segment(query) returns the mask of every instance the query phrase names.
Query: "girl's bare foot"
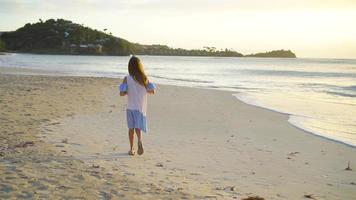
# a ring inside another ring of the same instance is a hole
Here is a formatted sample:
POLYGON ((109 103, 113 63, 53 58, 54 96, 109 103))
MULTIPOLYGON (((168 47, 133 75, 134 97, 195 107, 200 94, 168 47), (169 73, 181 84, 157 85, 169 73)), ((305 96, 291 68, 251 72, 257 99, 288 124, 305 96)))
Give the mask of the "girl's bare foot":
POLYGON ((138 155, 142 155, 144 152, 143 146, 141 141, 138 141, 138 155))
POLYGON ((133 156, 137 153, 133 150, 130 150, 128 153, 129 155, 133 156))

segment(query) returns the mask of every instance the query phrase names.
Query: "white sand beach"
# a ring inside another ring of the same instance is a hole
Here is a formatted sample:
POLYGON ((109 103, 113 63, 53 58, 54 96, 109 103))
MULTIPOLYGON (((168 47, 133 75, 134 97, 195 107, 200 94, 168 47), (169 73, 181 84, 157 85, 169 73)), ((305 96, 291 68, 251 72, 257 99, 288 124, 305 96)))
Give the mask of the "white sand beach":
POLYGON ((66 77, 8 75, 8 70, 2 69, 0 76, 1 133, 2 141, 0 169, 2 181, 0 188, 0 197, 12 197, 27 194, 33 197, 45 198, 51 196, 63 197, 147 199, 241 199, 251 196, 257 196, 267 199, 356 199, 356 149, 352 147, 316 136, 294 127, 287 122, 289 116, 241 103, 230 92, 214 90, 158 85, 156 94, 149 97, 148 110, 148 133, 143 135, 145 152, 142 156, 128 156, 127 152, 129 148, 125 112, 126 97, 120 97, 116 87, 121 80, 104 78, 66 77), (38 194, 38 185, 43 185, 47 188, 38 194), (352 170, 345 170, 349 161, 352 170), (34 141, 26 146, 26 141, 34 141), (37 159, 25 159, 29 156, 37 159), (38 161, 51 160, 47 162, 35 162, 38 161), (17 135, 13 132, 24 132, 17 135), (19 173, 28 178, 20 177, 19 173), (37 185, 30 181, 36 180, 37 185))

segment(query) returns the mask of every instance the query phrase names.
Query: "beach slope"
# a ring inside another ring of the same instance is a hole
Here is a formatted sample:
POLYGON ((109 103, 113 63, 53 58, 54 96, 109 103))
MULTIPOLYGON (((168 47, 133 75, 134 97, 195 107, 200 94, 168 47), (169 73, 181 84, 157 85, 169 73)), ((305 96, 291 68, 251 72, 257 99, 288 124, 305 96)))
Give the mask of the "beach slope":
POLYGON ((128 143, 125 113, 126 97, 119 97, 117 86, 121 80, 104 78, 65 77, 9 75, 4 71, 0 74, 1 140, 1 154, 0 170, 1 176, 0 197, 71 197, 117 197, 130 199, 183 198, 205 199, 209 198, 224 199, 241 198, 257 195, 266 199, 301 199, 307 197, 318 199, 354 199, 356 195, 356 149, 342 144, 312 135, 292 126, 287 121, 289 116, 242 103, 235 98, 231 92, 159 85, 155 95, 149 97, 148 114, 148 123, 149 133, 144 135, 145 155, 132 157, 127 155, 128 143), (349 161, 353 170, 345 170, 349 161))

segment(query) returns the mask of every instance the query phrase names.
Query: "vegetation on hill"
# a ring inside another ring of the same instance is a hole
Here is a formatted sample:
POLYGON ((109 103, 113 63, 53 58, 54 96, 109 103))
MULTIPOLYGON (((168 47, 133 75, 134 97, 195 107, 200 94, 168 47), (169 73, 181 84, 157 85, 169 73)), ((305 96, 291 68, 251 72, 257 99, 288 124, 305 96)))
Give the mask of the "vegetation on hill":
POLYGON ((61 19, 56 20, 50 19, 44 22, 41 19, 39 22, 32 24, 28 23, 24 26, 12 32, 2 33, 1 38, 6 42, 6 50, 31 52, 68 53, 86 53, 88 52, 72 51, 75 46, 80 48, 80 44, 84 48, 89 45, 103 45, 102 53, 113 55, 127 55, 130 51, 131 43, 126 40, 112 36, 112 35, 77 24, 67 20, 61 19))
MULTIPOLYGON (((242 57, 242 54, 230 49, 218 50, 214 47, 205 47, 202 49, 196 49, 188 50, 180 48, 171 48, 165 45, 144 45, 136 43, 132 43, 124 39, 114 36, 105 29, 101 31, 94 29, 62 19, 50 19, 44 22, 40 18, 39 22, 33 24, 29 23, 15 31, 2 33, 0 36, 0 40, 3 40, 5 44, 0 43, 0 48, 6 46, 6 50, 12 51, 51 54, 77 54, 122 55, 128 55, 132 54, 141 55, 159 55, 182 56, 207 56, 242 57)), ((281 57, 284 57, 290 55, 282 52, 281 57)), ((261 54, 254 54, 254 56, 258 56, 261 54)))
POLYGON ((142 55, 158 55, 179 56, 208 56, 229 57, 240 57, 244 56, 242 54, 232 50, 227 49, 223 50, 216 50, 216 48, 212 47, 205 47, 202 49, 198 49, 188 50, 180 48, 171 48, 165 45, 148 45, 134 44, 134 49, 133 54, 142 55))
POLYGON ((0 51, 4 51, 5 49, 5 44, 0 38, 0 51))
POLYGON ((245 56, 247 57, 275 57, 292 58, 296 58, 296 56, 292 51, 288 50, 283 50, 283 49, 281 50, 277 50, 268 52, 252 54, 248 55, 245 56))

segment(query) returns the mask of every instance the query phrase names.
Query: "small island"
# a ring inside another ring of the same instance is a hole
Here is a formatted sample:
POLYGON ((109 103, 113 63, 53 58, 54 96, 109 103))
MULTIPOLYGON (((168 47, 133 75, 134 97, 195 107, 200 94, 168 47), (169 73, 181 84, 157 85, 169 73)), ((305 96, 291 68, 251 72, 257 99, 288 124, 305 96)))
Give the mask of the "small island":
POLYGON ((296 56, 292 51, 288 50, 283 50, 283 49, 281 50, 277 50, 268 52, 260 53, 245 55, 247 57, 267 57, 284 58, 296 58, 296 56))
POLYGON ((268 57, 291 58, 296 58, 295 54, 289 50, 280 50, 263 53, 244 55, 232 49, 218 49, 214 47, 204 47, 201 49, 193 49, 189 50, 180 48, 172 48, 166 45, 155 44, 153 45, 146 45, 130 42, 122 38, 114 36, 106 28, 102 31, 86 27, 82 24, 78 24, 68 20, 62 19, 51 19, 44 21, 40 20, 34 24, 28 23, 15 31, 4 32, 0 32, 0 51, 48 54, 91 55, 107 55, 126 56, 131 54, 140 55, 184 56, 204 56, 227 57, 268 57))

